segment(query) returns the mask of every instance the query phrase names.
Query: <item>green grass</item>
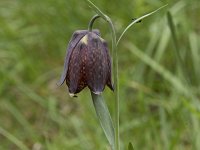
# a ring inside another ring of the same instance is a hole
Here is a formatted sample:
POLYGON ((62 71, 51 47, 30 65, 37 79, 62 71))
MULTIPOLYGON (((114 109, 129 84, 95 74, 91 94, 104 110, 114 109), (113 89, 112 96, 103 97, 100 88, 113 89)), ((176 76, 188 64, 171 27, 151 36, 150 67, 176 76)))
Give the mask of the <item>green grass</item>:
MULTIPOLYGON (((60 87, 56 86, 62 70, 66 47, 72 33, 78 29, 87 29, 89 19, 95 14, 84 1, 70 0, 1 0, 0 7, 0 149, 20 149, 75 150, 108 150, 108 145, 95 113, 89 91, 86 89, 75 98, 69 98, 66 85, 60 87)), ((199 67, 200 59, 200 38, 199 34, 200 30, 199 23, 200 4, 199 0, 164 1, 148 0, 135 1, 131 0, 92 1, 114 20, 119 35, 132 19, 154 10, 168 2, 169 6, 132 27, 122 40, 119 46, 120 117, 121 150, 126 149, 131 141, 135 150, 196 150, 200 149, 200 106, 200 71, 199 67), (167 11, 171 12, 177 39, 175 44, 167 20, 167 11), (180 66, 179 58, 184 63, 180 66), (178 51, 180 58, 175 55, 178 51), (178 43, 178 48, 173 45, 178 43)), ((111 39, 108 28, 103 21, 98 21, 94 26, 101 29, 102 36, 111 43, 111 39)), ((107 87, 104 96, 112 115, 114 106, 112 93, 107 87)))

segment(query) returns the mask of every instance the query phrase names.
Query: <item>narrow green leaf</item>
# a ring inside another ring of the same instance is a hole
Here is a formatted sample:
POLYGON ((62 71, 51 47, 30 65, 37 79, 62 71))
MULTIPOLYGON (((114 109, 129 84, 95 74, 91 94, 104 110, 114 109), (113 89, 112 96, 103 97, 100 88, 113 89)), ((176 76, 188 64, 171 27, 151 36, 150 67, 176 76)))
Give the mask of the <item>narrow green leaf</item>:
POLYGON ((182 71, 185 81, 185 82, 190 84, 189 80, 188 79, 187 69, 186 71, 185 67, 184 62, 182 58, 181 59, 181 54, 178 41, 177 38, 175 25, 173 20, 172 17, 171 13, 168 10, 167 14, 167 18, 169 27, 172 35, 172 39, 175 47, 175 51, 176 59, 178 64, 178 68, 181 72, 182 71))
POLYGON ((101 125, 101 127, 102 127, 107 139, 108 139, 108 141, 111 146, 112 150, 114 150, 115 141, 115 137, 113 123, 108 109, 107 106, 104 101, 102 96, 100 95, 95 94, 91 92, 91 94, 95 110, 101 125))
POLYGON ((196 82, 200 85, 200 77, 199 79, 200 73, 199 65, 200 63, 200 54, 198 44, 199 44, 198 41, 199 41, 197 35, 197 34, 192 32, 189 36, 190 47, 191 49, 191 53, 193 68, 194 68, 193 70, 193 74, 195 74, 195 78, 196 82))
POLYGON ((166 69, 161 65, 147 55, 136 47, 134 44, 130 43, 127 43, 125 44, 128 49, 135 55, 138 57, 145 63, 149 66, 155 71, 160 74, 168 81, 180 92, 187 95, 188 91, 187 89, 181 81, 174 75, 169 71, 166 69))
POLYGON ((133 146, 131 142, 129 142, 128 149, 129 150, 134 150, 133 146))
POLYGON ((175 27, 172 17, 171 13, 168 11, 167 14, 167 18, 168 22, 171 32, 174 44, 176 49, 180 49, 179 48, 178 42, 176 34, 175 27))
POLYGON ((18 122, 22 125, 26 132, 28 132, 30 137, 33 138, 34 138, 34 132, 31 126, 31 125, 22 114, 10 101, 6 101, 5 99, 2 104, 5 109, 13 115, 13 117, 15 117, 18 122))
POLYGON ((163 6, 154 11, 140 17, 135 20, 127 26, 120 36, 117 42, 117 46, 118 45, 121 39, 127 30, 136 23, 141 20, 155 13, 161 9, 167 6, 169 4, 167 4, 163 6))
POLYGON ((195 96, 186 83, 185 85, 178 77, 173 74, 163 66, 161 65, 151 58, 146 54, 136 47, 134 44, 127 42, 125 45, 133 54, 139 58, 146 64, 149 66, 155 71, 161 75, 180 93, 192 99, 194 103, 193 107, 198 111, 200 111, 200 102, 198 101, 198 97, 195 96))
POLYGON ((28 150, 28 146, 27 148, 26 145, 25 145, 18 139, 13 135, 4 129, 0 126, 0 135, 2 135, 8 139, 9 141, 13 143, 22 150, 28 150))

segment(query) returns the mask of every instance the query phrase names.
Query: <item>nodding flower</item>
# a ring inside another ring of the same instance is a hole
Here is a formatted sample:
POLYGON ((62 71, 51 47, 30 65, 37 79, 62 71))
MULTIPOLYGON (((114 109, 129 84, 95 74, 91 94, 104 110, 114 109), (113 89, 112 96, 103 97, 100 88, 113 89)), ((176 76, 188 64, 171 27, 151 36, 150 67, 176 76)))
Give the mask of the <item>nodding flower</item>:
POLYGON ((111 60, 108 49, 108 46, 105 40, 100 37, 100 32, 97 30, 87 31, 89 30, 78 30, 76 31, 75 31, 68 45, 67 51, 65 59, 63 72, 61 76, 60 80, 58 84, 61 85, 66 81, 69 90, 70 96, 74 96, 86 87, 88 87, 93 93, 97 94, 101 94, 103 91, 106 85, 112 90, 114 90, 111 77, 111 60))

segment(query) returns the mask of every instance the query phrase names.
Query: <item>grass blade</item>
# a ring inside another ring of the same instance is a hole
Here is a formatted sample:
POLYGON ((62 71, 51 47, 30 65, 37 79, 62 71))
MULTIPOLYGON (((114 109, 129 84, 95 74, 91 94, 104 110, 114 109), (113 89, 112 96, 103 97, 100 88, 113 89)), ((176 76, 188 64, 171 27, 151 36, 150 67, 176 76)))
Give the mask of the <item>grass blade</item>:
POLYGON ((181 54, 180 52, 178 40, 177 38, 175 25, 173 21, 171 13, 168 10, 167 14, 167 18, 170 30, 172 35, 172 39, 175 47, 175 53, 178 65, 178 69, 181 71, 182 71, 185 82, 189 84, 188 76, 187 74, 187 70, 185 68, 184 62, 182 58, 181 59, 181 54))
POLYGON ((168 81, 181 93, 185 95, 188 95, 188 91, 187 89, 179 79, 170 72, 147 55, 136 47, 134 44, 130 43, 127 43, 125 44, 128 49, 135 55, 141 59, 142 61, 148 65, 154 70, 160 74, 168 81))
POLYGON ((128 29, 136 23, 141 20, 155 13, 161 9, 167 6, 169 4, 165 5, 161 7, 154 11, 140 17, 135 20, 127 26, 120 36, 117 42, 117 46, 118 45, 121 39, 128 29))
POLYGON ((3 135, 4 136, 13 143, 17 146, 22 150, 28 150, 28 149, 23 143, 10 133, 6 131, 6 130, 1 127, 0 128, 0 135, 3 135))
POLYGON ((133 146, 131 142, 129 142, 128 149, 129 150, 134 150, 133 146))
POLYGON ((195 33, 191 33, 189 36, 190 47, 191 49, 191 53, 193 65, 195 77, 195 79, 199 86, 200 86, 199 83, 200 85, 200 77, 199 79, 200 73, 199 65, 200 63, 200 54, 198 44, 198 38, 196 34, 195 33))
POLYGON ((3 102, 3 106, 6 110, 7 108, 8 113, 9 111, 23 127, 28 133, 30 137, 34 138, 34 134, 35 135, 30 123, 29 123, 20 111, 9 101, 6 101, 6 99, 4 104, 3 102))

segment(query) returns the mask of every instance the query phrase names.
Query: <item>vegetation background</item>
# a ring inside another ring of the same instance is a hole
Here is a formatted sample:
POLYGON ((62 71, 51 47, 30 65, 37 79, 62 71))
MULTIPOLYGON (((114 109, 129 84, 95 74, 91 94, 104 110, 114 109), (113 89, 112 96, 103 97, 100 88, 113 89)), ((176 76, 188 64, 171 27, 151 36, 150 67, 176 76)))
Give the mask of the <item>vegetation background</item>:
MULTIPOLYGON (((88 22, 95 13, 90 9, 85 1, 81 0, 0 0, 0 150, 71 150, 108 150, 109 148, 95 113, 89 91, 86 89, 78 95, 78 98, 69 98, 67 86, 57 87, 56 84, 61 74, 68 41, 75 30, 82 29, 87 29, 88 22)), ((132 142, 135 150, 200 150, 200 71, 199 67, 200 63, 200 0, 194 0, 105 0, 92 0, 96 5, 112 19, 119 35, 132 20, 161 6, 168 3, 167 7, 132 27, 120 43, 118 51, 119 55, 120 106, 120 133, 122 150, 127 149, 128 143, 132 142), (166 15, 168 10, 172 13, 176 28, 178 48, 175 48, 173 39, 168 24, 166 15), (183 62, 180 66, 176 55, 177 51, 181 56, 183 62)), ((94 26, 100 29, 103 37, 111 43, 108 26, 103 20, 99 20, 94 26)), ((104 96, 111 112, 113 115, 113 94, 107 87, 104 96)))

